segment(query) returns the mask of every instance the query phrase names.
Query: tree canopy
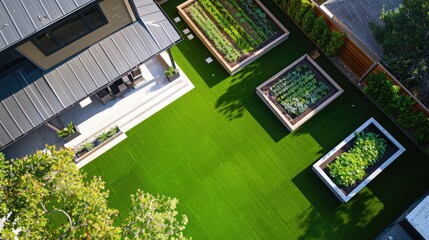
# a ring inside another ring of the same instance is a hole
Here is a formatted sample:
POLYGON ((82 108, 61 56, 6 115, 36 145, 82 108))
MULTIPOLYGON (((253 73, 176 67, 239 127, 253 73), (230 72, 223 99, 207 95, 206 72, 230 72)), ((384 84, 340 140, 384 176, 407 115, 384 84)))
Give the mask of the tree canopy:
POLYGON ((384 52, 383 60, 391 72, 421 100, 424 104, 429 105, 429 0, 404 0, 402 5, 396 9, 382 12, 381 16, 382 24, 378 25, 371 22, 371 28, 377 41, 382 45, 384 52))
POLYGON ((84 174, 79 171, 73 161, 73 151, 66 149, 55 149, 55 147, 48 147, 49 151, 43 152, 41 151, 23 158, 6 161, 4 155, 0 152, 0 218, 7 219, 0 234, 1 239, 13 239, 17 237, 21 239, 90 239, 98 239, 102 238, 111 239, 131 238, 136 239, 185 239, 183 232, 188 221, 185 215, 180 216, 176 210, 178 199, 161 196, 154 196, 141 190, 131 196, 132 204, 130 213, 122 225, 118 223, 118 211, 109 207, 108 202, 109 191, 104 190, 104 183, 100 177, 94 177, 87 181, 84 174))

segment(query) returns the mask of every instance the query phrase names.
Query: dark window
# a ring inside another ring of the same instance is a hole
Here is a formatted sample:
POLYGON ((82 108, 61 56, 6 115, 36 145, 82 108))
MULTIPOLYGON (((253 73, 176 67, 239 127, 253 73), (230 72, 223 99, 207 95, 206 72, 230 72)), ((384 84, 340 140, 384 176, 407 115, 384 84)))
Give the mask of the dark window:
POLYGON ((104 25, 107 23, 107 20, 98 6, 95 6, 88 9, 77 14, 63 22, 49 29, 45 32, 35 37, 33 41, 38 48, 46 55, 49 55, 58 50, 78 39, 104 25))

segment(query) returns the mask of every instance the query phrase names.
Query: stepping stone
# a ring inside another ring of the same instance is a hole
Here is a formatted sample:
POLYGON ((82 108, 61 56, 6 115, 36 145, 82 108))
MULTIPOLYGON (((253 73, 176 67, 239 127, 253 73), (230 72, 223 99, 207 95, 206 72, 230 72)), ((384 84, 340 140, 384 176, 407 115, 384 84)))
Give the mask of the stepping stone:
POLYGON ((209 57, 206 59, 204 60, 209 64, 214 61, 213 60, 211 57, 209 57))
POLYGON ((195 37, 191 34, 190 34, 186 36, 188 37, 187 38, 190 40, 191 40, 195 37))
POLYGON ((177 23, 181 21, 182 20, 178 17, 177 17, 173 19, 175 20, 174 21, 177 23))
POLYGON ((183 33, 186 34, 190 33, 190 30, 187 28, 183 30, 183 33))

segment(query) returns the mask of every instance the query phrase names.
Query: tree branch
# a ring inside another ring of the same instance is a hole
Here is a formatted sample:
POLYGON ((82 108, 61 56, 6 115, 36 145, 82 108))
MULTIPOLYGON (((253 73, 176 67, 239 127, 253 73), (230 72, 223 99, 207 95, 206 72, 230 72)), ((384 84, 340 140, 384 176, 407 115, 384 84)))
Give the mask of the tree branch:
POLYGON ((42 202, 39 202, 42 208, 46 213, 53 212, 60 212, 64 214, 68 219, 70 227, 70 230, 73 230, 73 223, 71 218, 69 214, 63 210, 61 209, 56 209, 56 208, 48 210, 42 202))

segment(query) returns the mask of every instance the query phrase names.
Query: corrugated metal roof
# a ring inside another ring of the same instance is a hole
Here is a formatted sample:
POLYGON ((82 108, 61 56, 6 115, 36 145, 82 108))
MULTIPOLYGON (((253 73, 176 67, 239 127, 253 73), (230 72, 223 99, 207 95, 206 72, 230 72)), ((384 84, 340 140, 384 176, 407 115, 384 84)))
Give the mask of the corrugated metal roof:
POLYGON ((14 44, 24 39, 34 33, 44 28, 70 14, 96 0, 0 0, 0 51, 1 51, 14 44))
POLYGON ((43 72, 28 61, 14 71, 0 77, 0 149, 74 104, 94 93, 108 84, 158 53, 164 51, 182 39, 176 30, 155 3, 151 1, 158 10, 165 17, 161 18, 156 14, 151 16, 157 16, 154 20, 146 15, 145 21, 139 20, 104 39, 72 58, 59 65, 52 70, 43 72))
POLYGON ((402 2, 402 0, 329 0, 322 5, 327 9, 347 27, 353 34, 376 54, 380 57, 383 55, 383 48, 378 44, 373 35, 369 25, 371 21, 381 25, 380 15, 383 9, 390 10, 398 7, 402 2))
POLYGON ((170 21, 155 2, 152 0, 132 0, 136 9, 138 15, 154 38, 157 45, 161 48, 165 48, 171 44, 171 42, 177 42, 180 38, 179 34, 170 21))

